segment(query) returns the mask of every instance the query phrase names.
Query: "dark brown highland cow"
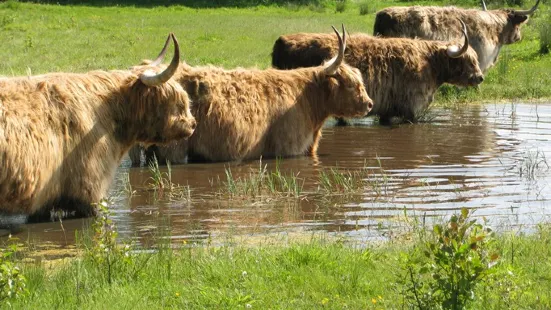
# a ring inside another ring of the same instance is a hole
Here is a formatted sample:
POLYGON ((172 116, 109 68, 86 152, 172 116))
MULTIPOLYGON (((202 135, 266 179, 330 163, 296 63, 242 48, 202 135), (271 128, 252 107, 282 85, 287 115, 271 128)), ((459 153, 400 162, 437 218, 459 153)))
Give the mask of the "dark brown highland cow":
MULTIPOLYGON (((469 41, 463 24, 464 42, 462 48, 450 42, 422 40, 403 38, 379 38, 364 34, 354 34, 349 38, 345 58, 346 62, 361 71, 367 91, 375 103, 370 115, 379 115, 381 123, 389 123, 393 117, 399 117, 406 121, 416 121, 420 112, 426 109, 433 99, 434 94, 439 86, 445 83, 461 86, 477 85, 483 81, 483 76, 478 64, 476 53, 469 46, 469 41)), ((272 56, 272 65, 277 68, 286 69, 314 66, 335 55, 335 38, 329 34, 319 33, 299 33, 280 36, 274 44, 272 56)))

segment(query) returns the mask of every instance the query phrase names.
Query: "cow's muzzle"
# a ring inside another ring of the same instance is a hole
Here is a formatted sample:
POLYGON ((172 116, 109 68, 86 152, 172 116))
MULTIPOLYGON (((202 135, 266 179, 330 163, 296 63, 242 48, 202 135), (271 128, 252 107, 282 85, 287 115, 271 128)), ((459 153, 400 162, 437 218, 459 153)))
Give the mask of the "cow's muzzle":
POLYGON ((469 84, 473 85, 477 85, 483 82, 484 78, 484 76, 482 75, 478 75, 471 77, 469 80, 469 84))

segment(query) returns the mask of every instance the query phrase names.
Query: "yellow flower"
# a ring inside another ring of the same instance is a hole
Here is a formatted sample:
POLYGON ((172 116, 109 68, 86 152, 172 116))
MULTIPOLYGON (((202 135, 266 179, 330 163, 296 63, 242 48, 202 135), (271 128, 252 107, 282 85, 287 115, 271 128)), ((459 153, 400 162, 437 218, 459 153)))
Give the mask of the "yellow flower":
POLYGON ((180 295, 179 291, 178 293, 177 291, 175 294, 176 297, 179 297, 180 295))
POLYGON ((383 299, 382 296, 378 295, 378 299, 381 300, 383 299))
POLYGON ((321 303, 323 304, 321 305, 324 305, 328 303, 329 301, 329 299, 327 298, 323 298, 321 303))
POLYGON ((374 305, 375 304, 377 303, 377 299, 376 298, 372 298, 371 301, 374 305))

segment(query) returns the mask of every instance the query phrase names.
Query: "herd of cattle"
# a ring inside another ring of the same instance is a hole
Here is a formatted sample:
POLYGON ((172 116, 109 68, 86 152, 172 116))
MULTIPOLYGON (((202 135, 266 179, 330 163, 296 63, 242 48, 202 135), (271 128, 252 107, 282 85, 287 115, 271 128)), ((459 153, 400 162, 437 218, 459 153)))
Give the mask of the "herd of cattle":
POLYGON ((340 34, 334 27, 335 34, 301 33, 280 36, 275 42, 272 55, 273 68, 228 70, 212 66, 194 67, 180 61, 179 45, 174 35, 170 34, 158 58, 124 70, 78 73, 55 73, 24 77, 0 78, 0 212, 6 214, 25 214, 36 220, 49 219, 53 210, 62 209, 76 216, 89 216, 95 213, 93 205, 105 194, 124 155, 128 153, 134 165, 155 154, 159 160, 180 163, 196 158, 208 161, 226 161, 315 154, 321 137, 322 126, 329 117, 349 118, 378 115, 383 124, 396 117, 406 121, 415 121, 418 113, 429 105, 438 87, 444 83, 460 86, 474 86, 482 82, 484 74, 496 61, 501 46, 520 40, 520 26, 538 8, 539 1, 529 10, 488 10, 482 1, 483 10, 449 7, 393 7, 377 12, 373 36, 362 34, 347 35, 344 25, 340 34), (174 46, 174 56, 168 66, 161 64, 171 41, 174 46))

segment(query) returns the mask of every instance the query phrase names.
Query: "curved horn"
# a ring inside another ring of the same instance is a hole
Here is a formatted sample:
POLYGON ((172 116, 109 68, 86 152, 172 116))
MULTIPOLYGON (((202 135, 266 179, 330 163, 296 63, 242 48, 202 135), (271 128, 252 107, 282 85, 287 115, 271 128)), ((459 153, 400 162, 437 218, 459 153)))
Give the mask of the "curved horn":
POLYGON ((487 11, 487 7, 484 0, 481 0, 481 4, 482 8, 483 11, 487 11))
POLYGON ((329 75, 332 75, 336 73, 338 68, 341 64, 343 61, 344 57, 344 53, 346 46, 346 33, 345 28, 343 23, 342 25, 342 29, 343 33, 342 38, 339 33, 333 25, 332 27, 333 29, 337 35, 339 43, 339 49, 337 57, 336 57, 332 63, 325 68, 325 73, 329 75))
POLYGON ((160 64, 163 60, 167 51, 171 38, 171 34, 169 34, 167 38, 163 48, 156 58, 156 59, 152 61, 149 65, 152 66, 156 66, 160 64))
POLYGON ((174 55, 170 64, 164 71, 158 74, 153 75, 141 74, 140 79, 145 85, 152 86, 156 86, 166 82, 173 76, 177 69, 179 65, 180 61, 180 54, 179 45, 177 40, 172 32, 170 35, 174 43, 174 55))
POLYGON ((461 49, 457 50, 458 48, 454 45, 448 47, 447 52, 448 56, 452 58, 457 58, 462 56, 467 50, 469 46, 469 39, 468 39, 466 26, 462 20, 459 20, 462 25, 463 29, 462 30, 464 37, 464 43, 461 49))
POLYGON ((514 11, 515 15, 526 16, 531 15, 535 12, 538 7, 539 4, 541 0, 538 0, 534 6, 531 9, 527 10, 516 10, 514 11))

